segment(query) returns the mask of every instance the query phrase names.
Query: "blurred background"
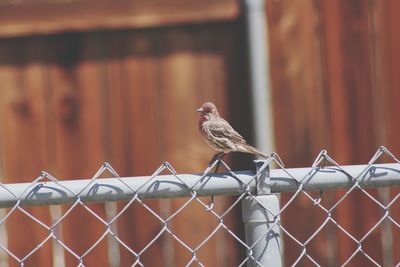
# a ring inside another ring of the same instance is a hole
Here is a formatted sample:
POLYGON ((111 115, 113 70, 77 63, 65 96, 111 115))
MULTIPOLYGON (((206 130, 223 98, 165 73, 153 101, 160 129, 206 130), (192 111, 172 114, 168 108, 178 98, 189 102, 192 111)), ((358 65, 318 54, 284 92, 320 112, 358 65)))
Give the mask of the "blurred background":
MULTIPOLYGON (((121 176, 151 175, 164 161, 170 162, 178 173, 201 173, 214 153, 202 140, 198 132, 196 109, 205 101, 215 101, 223 116, 252 144, 256 145, 251 72, 247 22, 248 17, 245 2, 237 0, 70 0, 0 0, 0 177, 2 183, 31 182, 45 170, 62 180, 68 179, 91 178, 104 161, 109 162, 121 176)), ((266 15, 266 44, 267 79, 273 122, 268 128, 274 148, 288 167, 310 166, 321 149, 325 149, 340 164, 366 164, 380 145, 386 145, 395 155, 400 156, 399 130, 400 66, 399 0, 301 0, 269 0, 263 10, 266 15)), ((19 257, 23 257, 49 234, 43 228, 20 212, 8 218, 0 241, 19 257)), ((119 236, 134 249, 142 249, 160 230, 160 223, 141 207, 131 206, 116 223, 119 236)), ((74 211, 60 227, 63 238, 72 250, 81 255, 104 231, 104 226, 82 209, 74 211)), ((360 194, 354 193, 338 209, 338 221, 349 231, 360 237, 374 225, 383 211, 360 194)), ((354 252, 355 245, 348 245, 346 238, 328 227, 309 247, 308 252, 325 266, 338 266, 354 252)), ((217 234, 198 254, 205 266, 236 266, 244 259, 244 251, 236 241, 222 232, 217 234)), ((212 231, 218 223, 209 219, 199 206, 187 209, 171 223, 175 233, 194 246, 212 231)), ((310 201, 299 198, 281 220, 303 241, 321 224, 327 215, 310 208, 310 201)), ((163 237, 140 258, 146 266, 182 266, 192 257, 180 244, 167 237, 163 237)), ((86 258, 86 266, 130 266, 135 258, 121 246, 110 255, 109 242, 102 242, 86 258)), ((398 227, 389 250, 383 242, 380 228, 365 241, 372 247, 368 254, 389 266, 400 261, 400 231, 398 227)), ((54 258, 54 246, 49 242, 25 261, 27 266, 76 266, 76 259, 64 250, 65 264, 54 258)), ((41 207, 26 209, 48 224, 68 207, 57 209, 41 207)), ((184 200, 147 201, 156 212, 168 214, 180 207, 184 200)), ((234 170, 252 169, 252 157, 244 155, 231 155, 226 159, 234 170)), ((240 206, 228 214, 225 223, 243 237, 240 206)), ((285 240, 285 263, 290 266, 302 250, 296 243, 285 240)), ((391 189, 370 191, 383 200, 398 193, 391 189)), ((370 262, 362 255, 354 258, 349 266, 369 266, 370 262)), ((2 251, 0 266, 16 266, 16 262, 2 251)), ((222 211, 232 203, 233 198, 220 198, 218 208, 222 211)), ((90 205, 97 213, 106 218, 108 213, 104 205, 90 205)), ((331 202, 340 197, 343 191, 325 195, 331 202)), ((400 222, 400 209, 398 205, 390 211, 400 222)), ((311 266, 305 259, 298 266, 311 266)))

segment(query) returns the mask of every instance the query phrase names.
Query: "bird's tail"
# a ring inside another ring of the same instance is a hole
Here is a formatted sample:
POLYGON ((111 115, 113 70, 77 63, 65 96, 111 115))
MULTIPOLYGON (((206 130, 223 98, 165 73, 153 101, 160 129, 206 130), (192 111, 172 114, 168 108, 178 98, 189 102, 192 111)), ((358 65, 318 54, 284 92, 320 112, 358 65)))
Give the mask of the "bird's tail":
POLYGON ((243 151, 241 152, 253 154, 263 158, 267 158, 270 156, 268 155, 263 152, 262 152, 259 150, 251 146, 246 144, 247 145, 243 146, 243 151))

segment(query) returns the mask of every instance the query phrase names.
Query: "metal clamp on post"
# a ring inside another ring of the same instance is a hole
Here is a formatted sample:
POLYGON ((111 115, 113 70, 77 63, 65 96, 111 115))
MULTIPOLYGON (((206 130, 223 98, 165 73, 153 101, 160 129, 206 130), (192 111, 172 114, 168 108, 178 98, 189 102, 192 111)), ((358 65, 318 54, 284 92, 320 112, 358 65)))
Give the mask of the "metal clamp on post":
POLYGON ((279 217, 280 209, 278 196, 275 194, 271 194, 270 187, 270 173, 269 162, 262 160, 255 161, 257 170, 256 181, 256 187, 257 191, 255 196, 248 196, 243 199, 242 204, 242 211, 245 228, 246 243, 248 247, 247 252, 248 257, 247 266, 265 266, 282 267, 281 250, 282 252, 279 221, 279 217))
POLYGON ((263 160, 255 160, 254 163, 255 163, 257 176, 256 177, 256 188, 257 192, 255 193, 259 196, 260 195, 264 195, 271 194, 270 185, 270 165, 267 161, 263 160))

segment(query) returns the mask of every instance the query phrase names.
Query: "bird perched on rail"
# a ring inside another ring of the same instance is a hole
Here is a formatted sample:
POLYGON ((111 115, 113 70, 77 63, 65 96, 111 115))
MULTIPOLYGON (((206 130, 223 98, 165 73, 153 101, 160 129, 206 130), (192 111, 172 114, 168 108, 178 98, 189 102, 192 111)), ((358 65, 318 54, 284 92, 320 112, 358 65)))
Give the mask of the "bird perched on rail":
POLYGON ((220 117, 217 107, 212 102, 206 102, 196 111, 200 113, 199 122, 199 129, 203 138, 212 148, 218 152, 211 160, 210 164, 217 159, 221 159, 226 153, 233 152, 239 152, 253 154, 265 158, 269 157, 266 154, 249 145, 241 135, 236 131, 232 127, 227 121, 220 117))

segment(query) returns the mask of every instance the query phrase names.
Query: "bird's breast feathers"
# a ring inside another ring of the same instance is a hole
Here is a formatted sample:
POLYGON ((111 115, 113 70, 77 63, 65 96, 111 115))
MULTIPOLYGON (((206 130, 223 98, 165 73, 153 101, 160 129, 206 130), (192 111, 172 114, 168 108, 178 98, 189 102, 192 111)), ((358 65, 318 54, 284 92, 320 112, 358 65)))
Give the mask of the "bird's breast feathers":
POLYGON ((245 144, 246 144, 246 142, 240 134, 233 129, 229 123, 221 118, 217 119, 219 120, 213 120, 207 121, 203 123, 203 131, 207 132, 211 135, 216 138, 226 138, 230 139, 234 142, 245 144))

